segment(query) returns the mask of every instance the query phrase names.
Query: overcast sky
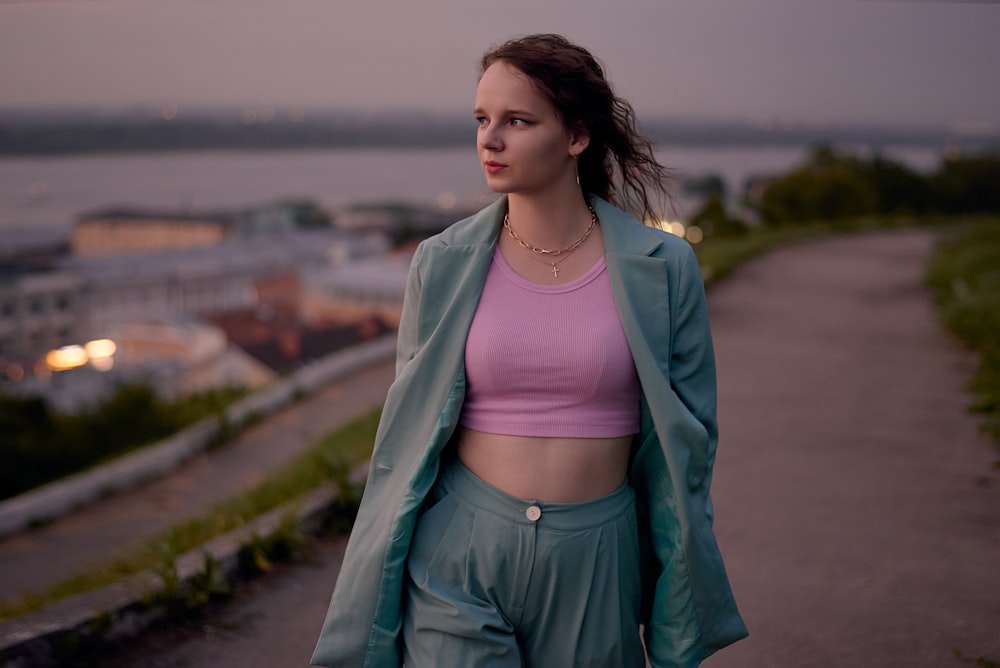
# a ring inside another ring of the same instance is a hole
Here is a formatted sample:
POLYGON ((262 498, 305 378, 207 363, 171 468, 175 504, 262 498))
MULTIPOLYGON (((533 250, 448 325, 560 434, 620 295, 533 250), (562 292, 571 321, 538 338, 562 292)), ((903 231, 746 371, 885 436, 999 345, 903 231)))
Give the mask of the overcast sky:
POLYGON ((526 32, 559 32, 591 49, 602 61, 618 91, 632 101, 641 116, 841 122, 941 123, 1000 128, 1000 3, 893 0, 429 0, 0 0, 0 107, 178 105, 182 109, 210 105, 296 105, 337 109, 420 110, 471 113, 478 57, 489 44, 526 32))

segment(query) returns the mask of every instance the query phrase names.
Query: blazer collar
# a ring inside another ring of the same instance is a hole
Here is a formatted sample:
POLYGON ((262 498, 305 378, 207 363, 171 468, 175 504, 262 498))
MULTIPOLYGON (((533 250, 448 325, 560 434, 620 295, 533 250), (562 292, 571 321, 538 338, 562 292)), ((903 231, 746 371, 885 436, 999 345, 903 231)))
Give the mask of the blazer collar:
POLYGON ((495 244, 507 206, 507 196, 503 196, 475 214, 451 225, 440 234, 439 239, 444 246, 487 246, 492 248, 495 244))
POLYGON ((632 216, 603 199, 595 196, 590 196, 589 200, 601 222, 601 228, 606 254, 651 255, 663 244, 662 232, 645 225, 632 216))

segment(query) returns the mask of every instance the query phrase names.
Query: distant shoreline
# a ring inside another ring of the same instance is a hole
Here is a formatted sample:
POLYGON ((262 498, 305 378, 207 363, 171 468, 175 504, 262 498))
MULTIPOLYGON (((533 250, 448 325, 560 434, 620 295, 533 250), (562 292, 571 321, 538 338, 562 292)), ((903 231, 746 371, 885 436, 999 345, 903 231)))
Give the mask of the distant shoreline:
MULTIPOLYGON (((469 146, 475 131, 471 123, 456 118, 436 117, 415 118, 332 116, 296 120, 285 116, 260 120, 255 116, 193 116, 187 119, 144 116, 67 116, 23 113, 0 115, 0 156, 48 156, 113 153, 185 152, 203 150, 243 150, 252 151, 374 148, 417 149, 469 146)), ((768 124, 737 122, 656 121, 644 124, 642 129, 661 146, 748 147, 768 146, 855 145, 876 149, 887 145, 962 149, 968 151, 1000 150, 1000 131, 965 132, 946 128, 898 128, 857 125, 768 124)))

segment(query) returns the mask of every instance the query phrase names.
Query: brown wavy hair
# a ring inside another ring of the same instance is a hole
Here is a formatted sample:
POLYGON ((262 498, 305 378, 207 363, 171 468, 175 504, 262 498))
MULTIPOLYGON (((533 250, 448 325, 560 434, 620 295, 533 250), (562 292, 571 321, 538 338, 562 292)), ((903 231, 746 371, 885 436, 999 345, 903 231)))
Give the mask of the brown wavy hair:
POLYGON ((655 143, 639 132, 634 111, 629 103, 615 94, 600 64, 590 52, 557 34, 534 34, 512 39, 486 52, 480 61, 480 74, 497 61, 508 63, 526 75, 549 100, 567 128, 584 128, 589 135, 589 145, 578 158, 578 174, 583 191, 606 199, 646 221, 654 220, 672 208, 671 171, 654 158, 655 143))

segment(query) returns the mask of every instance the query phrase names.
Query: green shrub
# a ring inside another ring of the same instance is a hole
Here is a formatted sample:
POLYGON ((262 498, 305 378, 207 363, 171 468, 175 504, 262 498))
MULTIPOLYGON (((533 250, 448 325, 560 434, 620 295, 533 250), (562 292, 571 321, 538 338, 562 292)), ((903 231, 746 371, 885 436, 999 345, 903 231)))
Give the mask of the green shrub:
POLYGON ((1000 157, 998 153, 964 156, 949 156, 933 174, 923 175, 879 155, 867 160, 826 147, 817 147, 803 165, 769 182, 756 205, 762 220, 769 224, 801 223, 811 221, 841 221, 874 216, 920 216, 928 214, 1000 214, 1000 157))
POLYGON ((209 390, 172 402, 163 401, 148 385, 122 385, 106 400, 82 413, 69 415, 55 413, 42 398, 0 395, 0 460, 5 463, 0 469, 0 499, 8 498, 38 486, 80 471, 171 435, 204 417, 217 414, 236 399, 246 394, 245 390, 234 388, 209 390))

